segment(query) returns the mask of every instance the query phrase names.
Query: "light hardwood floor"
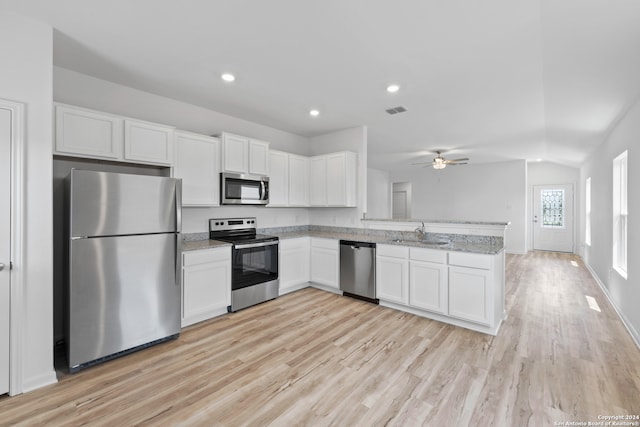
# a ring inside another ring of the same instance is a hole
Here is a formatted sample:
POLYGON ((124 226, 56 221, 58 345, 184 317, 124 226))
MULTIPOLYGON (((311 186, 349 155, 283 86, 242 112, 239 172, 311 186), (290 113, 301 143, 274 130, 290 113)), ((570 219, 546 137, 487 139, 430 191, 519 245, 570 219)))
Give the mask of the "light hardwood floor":
POLYGON ((507 256, 507 318, 497 338, 313 289, 305 289, 258 306, 199 324, 184 331, 179 339, 70 375, 62 375, 59 383, 18 397, 0 397, 0 425, 127 425, 280 426, 303 425, 371 426, 376 425, 427 426, 550 426, 563 421, 598 421, 598 415, 640 414, 640 351, 577 256, 533 251, 525 256, 507 256), (602 311, 590 309, 585 296, 593 296, 602 311))

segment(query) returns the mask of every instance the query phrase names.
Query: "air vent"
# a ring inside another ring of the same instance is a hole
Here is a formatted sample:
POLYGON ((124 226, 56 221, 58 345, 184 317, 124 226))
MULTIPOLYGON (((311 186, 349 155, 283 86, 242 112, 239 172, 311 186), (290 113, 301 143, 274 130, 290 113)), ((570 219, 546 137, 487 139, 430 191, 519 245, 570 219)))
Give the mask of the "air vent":
POLYGON ((402 113, 407 111, 406 108, 402 107, 403 106, 399 106, 397 107, 396 107, 385 110, 387 113, 392 115, 395 114, 402 113))

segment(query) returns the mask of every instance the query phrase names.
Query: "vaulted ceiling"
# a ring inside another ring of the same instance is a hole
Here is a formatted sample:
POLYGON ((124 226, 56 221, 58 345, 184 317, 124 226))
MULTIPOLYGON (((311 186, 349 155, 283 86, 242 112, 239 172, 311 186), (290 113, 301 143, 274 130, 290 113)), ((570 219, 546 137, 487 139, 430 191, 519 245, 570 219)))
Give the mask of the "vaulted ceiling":
POLYGON ((0 0, 0 8, 35 17, 54 26, 54 65, 190 103, 308 137, 357 125, 368 125, 370 166, 390 170, 433 157, 429 151, 442 150, 452 157, 468 156, 474 162, 537 158, 574 166, 582 162, 640 96, 640 3, 636 0, 445 0, 326 0, 315 2, 295 0, 108 0, 0 0), (222 72, 234 72, 237 81, 229 85, 219 78, 222 72), (408 112, 390 115, 384 110, 402 105, 408 112), (397 94, 386 93, 386 87, 393 82, 401 86, 397 94), (316 107, 321 114, 314 118, 307 113, 316 107))

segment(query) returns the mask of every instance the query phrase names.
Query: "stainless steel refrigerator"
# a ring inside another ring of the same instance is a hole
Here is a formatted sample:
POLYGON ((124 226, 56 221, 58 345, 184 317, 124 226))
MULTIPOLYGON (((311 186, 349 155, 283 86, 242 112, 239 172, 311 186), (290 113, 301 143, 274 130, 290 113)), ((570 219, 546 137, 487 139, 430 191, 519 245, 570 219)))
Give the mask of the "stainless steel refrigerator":
POLYGON ((181 302, 180 281, 181 267, 181 180, 170 178, 79 170, 73 169, 68 177, 69 217, 69 279, 68 360, 70 372, 74 372, 86 366, 175 337, 180 332, 181 302))

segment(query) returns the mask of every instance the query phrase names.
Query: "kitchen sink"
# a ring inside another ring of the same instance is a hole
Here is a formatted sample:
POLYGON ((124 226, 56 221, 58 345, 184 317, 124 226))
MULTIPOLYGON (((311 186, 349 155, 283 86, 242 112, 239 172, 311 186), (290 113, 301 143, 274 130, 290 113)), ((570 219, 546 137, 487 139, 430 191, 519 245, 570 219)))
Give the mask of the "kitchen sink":
POLYGON ((390 241, 392 242, 390 243, 400 243, 398 244, 407 243, 418 244, 426 246, 442 246, 450 244, 450 242, 448 241, 430 241, 412 240, 398 239, 394 239, 390 241))

